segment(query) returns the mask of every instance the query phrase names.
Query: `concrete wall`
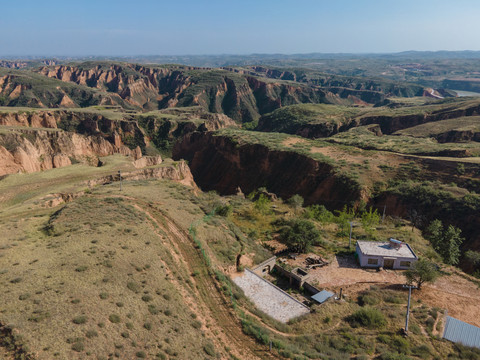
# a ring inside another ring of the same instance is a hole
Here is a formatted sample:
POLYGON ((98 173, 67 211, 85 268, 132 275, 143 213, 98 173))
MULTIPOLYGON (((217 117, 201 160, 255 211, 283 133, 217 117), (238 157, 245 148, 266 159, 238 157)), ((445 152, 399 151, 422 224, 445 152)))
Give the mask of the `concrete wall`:
POLYGON ((272 271, 275 266, 277 257, 273 256, 260 264, 251 269, 254 273, 260 276, 263 276, 268 273, 272 271))
POLYGON ((310 294, 314 295, 320 292, 322 290, 320 290, 314 286, 307 282, 304 282, 303 286, 305 290, 309 292, 310 294))

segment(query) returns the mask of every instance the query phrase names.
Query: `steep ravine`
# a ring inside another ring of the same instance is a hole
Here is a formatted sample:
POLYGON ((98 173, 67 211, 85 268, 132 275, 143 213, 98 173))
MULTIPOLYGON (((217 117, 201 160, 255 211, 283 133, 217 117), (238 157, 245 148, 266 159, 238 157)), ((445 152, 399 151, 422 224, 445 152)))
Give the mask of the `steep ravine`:
MULTIPOLYGON (((480 113, 480 105, 476 104, 462 108, 447 108, 429 113, 421 113, 405 115, 375 115, 374 111, 361 116, 351 118, 341 123, 327 122, 329 121, 308 123, 296 122, 281 122, 275 117, 275 113, 266 114, 260 118, 256 130, 267 132, 282 132, 297 135, 311 139, 329 137, 341 132, 346 131, 354 127, 377 124, 381 134, 389 135, 401 130, 427 123, 470 116, 478 116, 480 113)), ((438 138, 439 142, 452 142, 477 139, 479 135, 476 132, 458 134, 456 133, 439 134, 438 138)))
POLYGON ((197 185, 204 191, 215 190, 222 194, 236 194, 238 186, 245 193, 249 193, 260 187, 264 187, 286 199, 297 193, 306 199, 306 204, 323 203, 333 208, 338 208, 339 201, 358 201, 361 197, 361 191, 356 183, 336 173, 332 166, 325 162, 318 161, 297 153, 284 151, 272 151, 266 146, 258 144, 237 145, 232 139, 224 136, 216 136, 212 133, 203 133, 195 132, 186 135, 175 144, 173 151, 173 159, 187 159, 197 185))

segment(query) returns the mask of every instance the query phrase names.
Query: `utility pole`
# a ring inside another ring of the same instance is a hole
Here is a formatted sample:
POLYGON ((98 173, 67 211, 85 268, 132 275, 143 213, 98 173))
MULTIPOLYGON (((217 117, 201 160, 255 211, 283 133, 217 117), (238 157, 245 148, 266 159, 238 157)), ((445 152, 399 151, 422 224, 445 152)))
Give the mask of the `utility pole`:
POLYGON ((349 221, 350 227, 349 242, 349 248, 351 248, 352 232, 353 225, 353 221, 349 221))
POLYGON ((383 210, 382 220, 382 224, 383 224, 385 217, 386 209, 386 205, 385 203, 383 210))
POLYGON ((407 306, 406 319, 404 332, 405 336, 408 336, 408 332, 409 316, 410 310, 411 294, 411 290, 413 289, 417 289, 417 287, 412 285, 403 285, 404 288, 408 288, 409 289, 408 302, 407 306))
POLYGON ((121 170, 118 170, 119 179, 120 183, 120 191, 122 191, 122 183, 121 170))

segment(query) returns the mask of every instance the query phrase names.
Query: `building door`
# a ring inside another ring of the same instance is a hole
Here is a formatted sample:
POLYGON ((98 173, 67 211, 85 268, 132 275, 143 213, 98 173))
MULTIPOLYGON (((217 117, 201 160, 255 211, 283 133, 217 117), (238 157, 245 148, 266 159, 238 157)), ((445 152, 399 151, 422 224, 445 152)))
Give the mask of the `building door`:
POLYGON ((384 266, 382 267, 389 269, 393 269, 394 263, 394 259, 384 259, 384 266))

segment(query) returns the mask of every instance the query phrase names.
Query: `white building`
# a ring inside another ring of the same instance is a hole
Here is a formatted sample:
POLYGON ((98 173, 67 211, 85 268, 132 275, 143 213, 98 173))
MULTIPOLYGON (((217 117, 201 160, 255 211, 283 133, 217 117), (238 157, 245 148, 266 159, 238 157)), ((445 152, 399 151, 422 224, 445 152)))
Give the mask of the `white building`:
POLYGON ((357 241, 356 248, 356 253, 361 267, 371 267, 373 268, 380 267, 392 269, 407 269, 419 259, 409 245, 398 240, 391 238, 387 242, 365 241, 357 241))

